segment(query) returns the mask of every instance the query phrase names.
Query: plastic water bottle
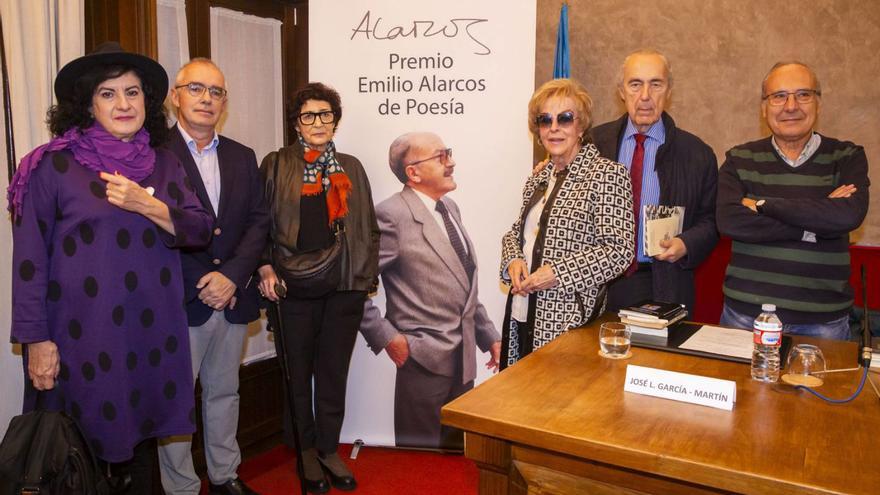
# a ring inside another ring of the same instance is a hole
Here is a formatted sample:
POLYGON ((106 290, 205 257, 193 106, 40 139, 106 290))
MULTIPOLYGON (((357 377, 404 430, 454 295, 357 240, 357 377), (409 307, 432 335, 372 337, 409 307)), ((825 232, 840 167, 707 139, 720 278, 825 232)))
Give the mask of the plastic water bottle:
POLYGON ((761 314, 754 320, 753 329, 753 337, 754 347, 751 364, 751 375, 754 380, 769 382, 777 382, 780 374, 780 350, 782 338, 782 322, 775 313, 777 307, 773 304, 763 304, 761 314))

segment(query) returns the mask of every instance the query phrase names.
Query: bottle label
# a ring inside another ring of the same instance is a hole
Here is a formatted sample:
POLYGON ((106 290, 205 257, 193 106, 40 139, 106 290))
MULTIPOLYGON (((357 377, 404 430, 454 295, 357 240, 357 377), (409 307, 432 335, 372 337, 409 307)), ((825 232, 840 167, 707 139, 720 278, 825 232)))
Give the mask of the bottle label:
POLYGON ((772 325, 773 329, 771 330, 761 330, 756 323, 753 333, 753 341, 755 344, 769 346, 780 346, 782 333, 777 325, 772 325))

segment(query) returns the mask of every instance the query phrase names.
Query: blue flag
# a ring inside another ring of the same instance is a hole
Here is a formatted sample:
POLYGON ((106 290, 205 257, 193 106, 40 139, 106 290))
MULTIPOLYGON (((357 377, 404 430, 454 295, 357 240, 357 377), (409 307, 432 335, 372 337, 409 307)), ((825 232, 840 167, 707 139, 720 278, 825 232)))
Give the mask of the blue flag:
POLYGON ((570 77, 571 70, 569 54, 568 23, 568 6, 565 2, 561 8, 560 17, 558 27, 556 48, 554 70, 554 78, 566 78, 570 77))

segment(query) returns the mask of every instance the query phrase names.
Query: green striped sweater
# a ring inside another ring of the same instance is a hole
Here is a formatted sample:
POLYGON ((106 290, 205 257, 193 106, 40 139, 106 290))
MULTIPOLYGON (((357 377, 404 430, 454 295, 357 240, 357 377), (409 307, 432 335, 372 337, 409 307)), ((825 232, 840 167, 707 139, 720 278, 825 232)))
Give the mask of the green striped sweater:
POLYGON ((726 160, 719 172, 717 222, 720 232, 733 240, 732 254, 724 282, 725 302, 739 312, 757 317, 762 303, 774 303, 784 324, 824 323, 845 315, 852 304, 852 292, 848 282, 850 272, 849 233, 860 225, 867 211, 868 197, 867 159, 861 146, 823 136, 820 146, 808 161, 796 168, 790 167, 777 154, 768 138, 738 146, 728 151, 726 160), (849 198, 828 199, 828 195, 839 186, 853 183, 858 191, 849 198), (761 214, 757 214, 741 204, 742 197, 766 200, 761 214), (815 234, 815 242, 805 241, 805 232, 815 234))

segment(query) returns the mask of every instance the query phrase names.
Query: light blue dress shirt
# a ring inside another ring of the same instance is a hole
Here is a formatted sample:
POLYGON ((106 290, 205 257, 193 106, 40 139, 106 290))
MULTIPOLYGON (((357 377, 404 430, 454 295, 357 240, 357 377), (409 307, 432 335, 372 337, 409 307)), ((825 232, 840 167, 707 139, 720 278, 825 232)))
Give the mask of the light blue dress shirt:
POLYGON ((219 202, 221 187, 219 164, 217 150, 219 139, 216 130, 210 143, 199 151, 195 141, 183 128, 178 121, 176 125, 182 136, 198 169, 212 207, 216 217, 219 212, 219 202))
MULTIPOLYGON (((656 155, 659 148, 665 141, 665 130, 662 120, 658 120, 647 130, 644 145, 643 171, 641 189, 641 205, 657 205, 659 201, 660 189, 659 181, 655 166, 656 155)), ((618 155, 618 161, 626 166, 629 171, 636 145, 635 136, 639 132, 630 119, 627 119, 627 126, 624 132, 618 155)), ((638 216, 637 261, 641 263, 646 262, 652 262, 652 258, 645 255, 644 246, 644 214, 642 208, 638 216)))

